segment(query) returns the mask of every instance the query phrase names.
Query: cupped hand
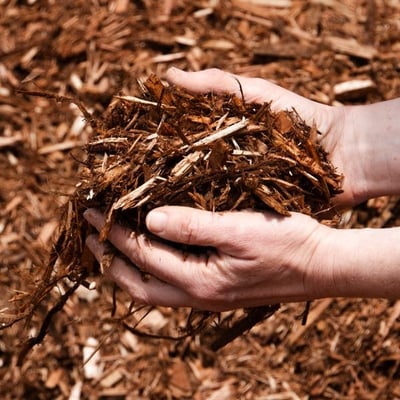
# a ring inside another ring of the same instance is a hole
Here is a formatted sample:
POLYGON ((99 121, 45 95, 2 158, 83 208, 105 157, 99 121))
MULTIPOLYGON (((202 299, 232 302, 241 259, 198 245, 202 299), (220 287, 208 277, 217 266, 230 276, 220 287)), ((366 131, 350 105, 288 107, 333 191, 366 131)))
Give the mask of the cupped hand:
POLYGON ((260 103, 271 102, 272 111, 288 110, 295 109, 304 120, 310 125, 315 122, 318 128, 322 132, 326 132, 335 128, 336 116, 331 113, 332 107, 315 102, 296 94, 265 79, 249 77, 237 75, 215 68, 194 72, 188 72, 172 67, 166 71, 166 78, 170 84, 174 85, 181 86, 194 93, 205 93, 209 92, 220 93, 231 93, 237 95, 240 99, 243 95, 245 101, 249 103, 260 103))
POLYGON ((353 135, 353 123, 347 107, 334 107, 322 104, 305 98, 264 79, 236 75, 217 69, 211 69, 194 72, 187 72, 171 67, 166 74, 166 78, 170 84, 181 86, 192 92, 204 93, 208 92, 223 93, 235 93, 239 98, 243 95, 245 101, 251 103, 261 103, 270 102, 272 111, 290 110, 294 109, 308 125, 315 124, 320 134, 319 141, 327 152, 330 159, 339 172, 345 176, 343 187, 343 193, 335 197, 335 201, 338 205, 351 206, 363 200, 355 190, 359 174, 357 156, 358 138, 353 135))
MULTIPOLYGON (((143 235, 137 236, 128 229, 115 224, 110 231, 108 239, 117 248, 128 257, 131 263, 116 256, 105 273, 138 302, 146 304, 177 307, 185 306, 212 311, 221 311, 244 307, 250 307, 280 302, 301 301, 327 296, 333 288, 330 270, 320 268, 322 242, 331 229, 302 214, 295 213, 285 218, 271 213, 250 211, 215 213, 185 207, 171 206, 159 208, 150 212, 146 221, 148 229, 160 238, 170 241, 215 249, 199 254, 189 254, 156 240, 151 240, 143 235), (150 274, 149 278, 143 279, 143 272, 150 274)), ((97 235, 91 235, 86 243, 100 263, 107 245, 98 241, 97 235)), ((92 209, 85 211, 85 218, 99 231, 106 220, 101 212, 92 209)))

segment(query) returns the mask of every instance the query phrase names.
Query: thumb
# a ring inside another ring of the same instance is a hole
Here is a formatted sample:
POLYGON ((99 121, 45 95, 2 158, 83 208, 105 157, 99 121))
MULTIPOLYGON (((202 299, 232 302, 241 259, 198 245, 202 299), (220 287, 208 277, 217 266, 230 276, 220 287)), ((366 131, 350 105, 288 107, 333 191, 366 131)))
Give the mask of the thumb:
POLYGON ((235 75, 216 68, 192 72, 187 72, 171 66, 166 73, 166 78, 170 84, 184 87, 188 90, 195 93, 204 93, 208 92, 221 93, 231 93, 236 95, 240 98, 244 96, 245 101, 251 103, 271 103, 271 109, 276 112, 283 110, 290 110, 295 109, 310 126, 315 122, 323 133, 327 131, 331 128, 331 121, 325 116, 329 114, 330 106, 324 105, 305 98, 297 94, 275 84, 265 79, 235 75))
POLYGON ((243 233, 244 219, 248 222, 248 218, 247 213, 243 212, 239 213, 235 212, 220 213, 201 210, 188 207, 176 206, 163 206, 149 212, 146 218, 146 223, 147 227, 151 232, 160 237, 169 241, 185 244, 206 247, 213 247, 227 254, 234 255, 243 251, 246 247, 243 233))
POLYGON ((193 72, 187 72, 171 66, 166 73, 166 78, 170 84, 184 87, 192 92, 199 93, 213 92, 216 93, 233 93, 241 97, 241 92, 239 78, 234 75, 216 68, 193 72))
POLYGON ((190 245, 209 246, 215 246, 220 244, 216 230, 220 230, 220 220, 221 215, 207 211, 200 210, 188 207, 176 206, 163 206, 149 212, 146 218, 146 223, 147 227, 151 232, 164 239, 176 242, 190 245))
POLYGON ((257 103, 272 102, 273 108, 280 109, 286 109, 292 107, 293 102, 308 101, 300 96, 265 79, 235 75, 225 71, 215 68, 192 72, 187 72, 171 66, 166 73, 166 78, 170 84, 184 87, 190 91, 200 93, 212 92, 217 93, 231 93, 241 97, 243 95, 247 102, 253 102, 257 103))

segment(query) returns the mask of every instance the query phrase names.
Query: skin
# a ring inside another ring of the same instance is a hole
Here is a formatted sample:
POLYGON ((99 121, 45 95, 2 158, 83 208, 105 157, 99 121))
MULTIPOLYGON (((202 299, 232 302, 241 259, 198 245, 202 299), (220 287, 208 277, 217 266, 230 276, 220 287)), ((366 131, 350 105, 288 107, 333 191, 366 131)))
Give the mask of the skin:
MULTIPOLYGON (((146 223, 149 230, 161 238, 180 243, 212 247, 216 250, 203 255, 185 254, 158 241, 135 235, 129 230, 117 225, 112 227, 108 240, 138 266, 152 276, 146 282, 136 268, 119 258, 114 259, 106 275, 132 296, 138 303, 177 307, 185 306, 212 311, 218 311, 283 302, 303 301, 326 297, 369 297, 400 298, 400 228, 380 229, 334 229, 320 224, 310 217, 294 212, 290 217, 279 217, 273 213, 252 211, 214 213, 184 207, 168 206, 154 210, 147 215, 146 223)), ((293 107, 309 124, 315 123, 323 134, 319 138, 335 165, 344 175, 343 193, 335 199, 338 206, 351 206, 374 196, 400 194, 400 99, 363 106, 332 107, 311 101, 262 79, 236 76, 216 69, 188 73, 172 68, 166 75, 170 83, 183 86, 194 92, 233 92, 240 96, 239 79, 247 102, 271 102, 274 111, 293 107)), ((100 262, 107 245, 99 242, 97 235, 91 235, 86 244, 100 262)), ((104 225, 104 216, 95 209, 85 211, 85 217, 98 231, 104 225)))

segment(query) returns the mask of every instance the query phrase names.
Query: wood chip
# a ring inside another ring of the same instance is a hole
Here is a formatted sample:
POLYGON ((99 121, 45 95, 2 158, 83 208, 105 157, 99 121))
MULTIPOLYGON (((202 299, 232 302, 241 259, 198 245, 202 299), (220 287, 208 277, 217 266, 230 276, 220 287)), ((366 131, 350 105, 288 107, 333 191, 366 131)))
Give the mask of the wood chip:
POLYGON ((45 386, 50 389, 51 389, 55 388, 58 384, 64 373, 64 369, 62 368, 58 368, 56 369, 50 372, 50 373, 46 381, 45 386))
POLYGON ((376 88, 375 84, 372 80, 368 79, 363 80, 357 79, 358 80, 353 80, 339 83, 334 86, 334 93, 336 97, 340 100, 359 97, 365 95, 376 88))
POLYGON ((374 47, 362 44, 353 39, 345 39, 338 37, 325 37, 324 40, 334 51, 344 54, 365 59, 370 60, 374 58, 377 54, 377 50, 374 47))
POLYGON ((83 367, 84 375, 86 379, 99 379, 102 374, 103 370, 99 348, 99 344, 98 340, 93 337, 89 337, 86 342, 83 348, 83 367))
POLYGON ((120 381, 123 379, 124 375, 118 368, 110 373, 101 378, 100 383, 102 387, 106 388, 110 388, 114 386, 120 381))
POLYGON ((12 146, 19 142, 21 142, 22 138, 22 136, 21 135, 17 135, 13 137, 0 137, 0 148, 12 146))

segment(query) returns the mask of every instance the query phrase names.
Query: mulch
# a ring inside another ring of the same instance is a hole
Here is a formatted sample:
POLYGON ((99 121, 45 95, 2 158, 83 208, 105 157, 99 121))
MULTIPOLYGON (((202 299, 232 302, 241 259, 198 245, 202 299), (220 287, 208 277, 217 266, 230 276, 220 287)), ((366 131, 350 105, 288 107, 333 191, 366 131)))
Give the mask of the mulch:
MULTIPOLYGON (((84 2, 79 0, 61 3, 36 0, 28 1, 0 1, 0 235, 0 324, 9 325, 26 300, 38 287, 65 204, 75 191, 79 178, 81 148, 89 142, 94 129, 82 119, 82 110, 66 98, 78 99, 96 119, 105 113, 114 96, 135 93, 138 79, 144 81, 153 74, 163 78, 166 68, 171 65, 190 70, 217 67, 236 73, 266 78, 302 95, 326 104, 364 104, 400 96, 399 62, 400 48, 400 6, 394 1, 373 0, 317 1, 310 2, 267 0, 197 1, 175 0, 130 2, 126 0, 84 2), (22 91, 46 92, 49 96, 31 96, 22 91)), ((302 325, 303 304, 284 304, 269 318, 216 352, 211 350, 195 337, 179 340, 149 336, 179 336, 187 321, 187 311, 144 307, 129 317, 129 327, 141 326, 140 332, 127 328, 126 318, 131 306, 129 297, 93 273, 87 283, 73 293, 41 333, 40 327, 49 309, 39 303, 32 318, 0 331, 0 397, 6 399, 233 399, 400 399, 400 347, 399 330, 400 302, 387 300, 329 299, 312 302, 306 324, 302 325), (22 359, 23 341, 46 334, 22 359)), ((383 197, 371 200, 344 214, 341 226, 350 228, 399 226, 400 204, 398 198, 383 197)), ((63 280, 46 293, 47 299, 56 303, 73 287, 63 280)))

